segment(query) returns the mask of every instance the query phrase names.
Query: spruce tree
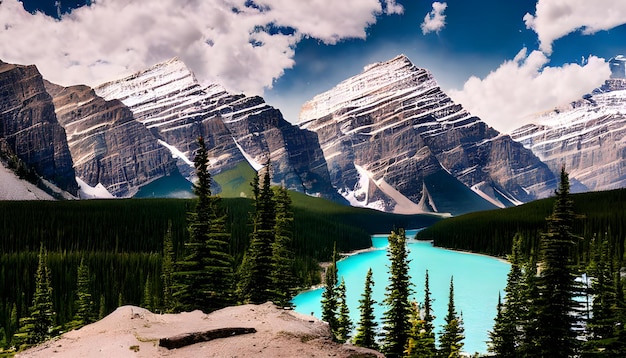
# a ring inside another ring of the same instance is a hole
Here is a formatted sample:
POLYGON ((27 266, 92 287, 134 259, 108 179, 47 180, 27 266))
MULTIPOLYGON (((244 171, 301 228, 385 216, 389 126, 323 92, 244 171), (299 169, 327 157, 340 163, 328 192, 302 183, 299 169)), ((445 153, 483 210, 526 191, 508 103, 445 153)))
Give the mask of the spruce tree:
POLYGON ((538 331, 536 330, 537 320, 535 301, 539 294, 537 284, 538 279, 537 272, 537 264, 534 257, 531 256, 528 261, 523 265, 522 292, 522 310, 521 322, 522 340, 521 344, 517 349, 521 357, 533 357, 538 350, 537 346, 537 342, 539 342, 538 331))
POLYGON ((570 250, 574 245, 577 238, 572 232, 572 227, 575 216, 573 209, 573 204, 569 194, 569 180, 565 168, 561 168, 560 185, 557 191, 552 214, 547 219, 547 231, 541 235, 541 255, 540 272, 537 282, 538 297, 534 301, 533 311, 536 317, 534 328, 538 337, 535 346, 535 355, 541 357, 569 357, 576 354, 579 343, 577 339, 576 324, 582 318, 575 316, 580 305, 575 301, 575 297, 580 290, 575 280, 575 275, 570 262, 570 250))
POLYGON ((354 339, 353 341, 354 345, 377 350, 379 347, 376 338, 376 329, 379 324, 375 321, 374 308, 376 302, 372 297, 372 288, 374 284, 372 277, 372 271, 370 267, 366 275, 364 292, 359 302, 360 318, 354 339))
POLYGON ((490 340, 488 350, 500 357, 517 357, 519 354, 518 349, 522 343, 524 334, 523 329, 525 318, 526 305, 523 286, 523 275, 521 257, 521 247, 522 237, 518 233, 513 239, 512 250, 509 260, 511 267, 507 277, 507 283, 505 289, 505 303, 502 303, 500 295, 498 295, 497 315, 494 324, 493 331, 489 332, 490 340))
POLYGON ((338 310, 337 323, 336 338, 338 342, 343 343, 348 341, 350 337, 353 326, 352 322, 349 316, 349 308, 346 299, 346 288, 344 279, 342 277, 340 285, 337 288, 338 310))
POLYGON ((295 263, 295 255, 292 248, 293 214, 291 207, 291 200, 287 191, 284 187, 276 188, 275 197, 275 202, 276 213, 274 233, 275 237, 272 249, 272 259, 271 282, 272 301, 276 304, 282 307, 292 306, 291 300, 294 296, 297 285, 296 275, 294 271, 295 263))
POLYGON ((150 279, 150 275, 148 274, 146 281, 144 285, 144 291, 142 297, 141 307, 146 309, 150 311, 153 310, 153 302, 152 287, 150 279))
POLYGON ((447 314, 444 319, 445 324, 440 335, 440 342, 439 355, 446 358, 459 357, 463 346, 464 332, 462 321, 455 308, 454 299, 454 289, 453 278, 451 278, 450 285, 448 308, 447 314))
POLYGON ((387 357, 403 357, 405 346, 408 341, 411 325, 409 320, 411 309, 409 298, 411 291, 410 283, 408 254, 406 247, 406 237, 403 229, 399 229, 391 232, 391 234, 388 238, 389 245, 387 254, 390 259, 390 265, 389 269, 390 279, 390 283, 387 287, 384 302, 387 306, 387 310, 384 314, 383 323, 384 336, 382 350, 387 357))
POLYGON ((321 304, 322 308, 322 320, 328 323, 330 329, 334 336, 337 330, 338 324, 337 313, 338 304, 337 283, 338 279, 337 274, 337 259, 336 242, 333 251, 332 263, 327 268, 325 274, 325 288, 322 294, 321 304))
POLYGON ((619 279, 619 273, 613 267, 613 258, 606 239, 596 238, 594 244, 592 262, 589 270, 592 280, 592 292, 593 296, 592 309, 593 313, 587 323, 588 337, 584 344, 583 356, 589 356, 602 354, 615 357, 626 355, 625 342, 621 341, 619 331, 623 323, 619 321, 619 309, 618 296, 616 290, 619 286, 615 284, 615 279, 619 279))
POLYGON ((23 318, 20 323, 21 327, 15 337, 17 341, 21 344, 23 348, 40 343, 50 338, 54 335, 54 329, 55 313, 53 308, 52 293, 52 288, 50 278, 50 271, 47 262, 47 254, 42 241, 38 257, 38 264, 35 279, 35 290, 31 307, 29 309, 30 316, 23 318))
POLYGON ((240 280, 243 280, 239 285, 240 298, 243 302, 259 304, 272 299, 272 279, 273 255, 272 248, 274 241, 274 232, 276 221, 275 203, 271 186, 271 165, 269 158, 264 168, 264 175, 261 184, 256 176, 252 184, 258 186, 252 190, 255 196, 255 212, 253 216, 253 231, 251 235, 250 245, 246 253, 246 265, 241 267, 244 271, 240 271, 240 280))
POLYGON ((103 294, 101 294, 99 300, 98 319, 101 319, 105 317, 107 313, 105 297, 103 294))
POLYGON ((77 282, 77 288, 76 313, 74 319, 76 322, 78 327, 94 322, 94 304, 90 290, 91 281, 89 267, 84 262, 84 258, 82 258, 77 270, 78 275, 77 282))
POLYGON ((420 306, 415 302, 413 307, 412 318, 411 338, 407 347, 407 355, 411 357, 436 357, 437 351, 435 342, 434 323, 433 325, 434 318, 432 308, 432 300, 430 297, 431 294, 429 286, 429 273, 426 269, 425 278, 424 303, 420 306))
POLYGON ((162 309, 166 312, 172 312, 176 305, 173 298, 173 287, 172 277, 174 273, 175 260, 172 236, 172 223, 170 219, 168 222, 168 227, 163 240, 162 266, 161 273, 161 277, 163 289, 163 300, 162 309))
POLYGON ((234 303, 233 277, 233 259, 229 251, 230 241, 230 235, 226 230, 225 219, 226 215, 222 212, 219 202, 219 198, 211 195, 211 176, 208 170, 209 161, 206 146, 202 137, 200 137, 194 163, 198 180, 194 185, 194 192, 197 197, 197 202, 193 211, 189 216, 189 240, 183 244, 185 253, 176 264, 176 270, 173 275, 173 299, 177 302, 179 310, 192 310, 199 309, 205 312, 210 312, 225 307, 234 303))

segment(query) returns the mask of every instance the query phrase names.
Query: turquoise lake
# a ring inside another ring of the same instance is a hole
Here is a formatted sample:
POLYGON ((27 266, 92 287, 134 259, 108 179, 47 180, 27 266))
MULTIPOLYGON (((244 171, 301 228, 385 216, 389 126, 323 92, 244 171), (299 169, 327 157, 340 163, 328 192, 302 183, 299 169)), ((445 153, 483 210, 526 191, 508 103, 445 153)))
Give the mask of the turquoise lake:
MULTIPOLYGON (((433 247, 430 242, 409 241, 408 245, 410 264, 410 274, 414 292, 413 298, 420 303, 424 296, 424 277, 427 269, 429 274, 431 296, 434 300, 433 305, 437 337, 443 323, 443 319, 447 312, 450 278, 454 276, 455 304, 457 312, 462 313, 465 335, 463 351, 471 353, 487 353, 488 331, 492 329, 499 292, 503 292, 510 265, 503 261, 491 257, 449 250, 433 247)), ((365 278, 368 269, 372 268, 374 281, 373 296, 378 303, 375 308, 375 313, 379 323, 385 309, 381 304, 384 300, 385 288, 388 284, 387 235, 376 235, 372 237, 373 249, 363 252, 351 255, 337 263, 339 280, 343 275, 347 288, 347 300, 349 305, 351 318, 356 328, 359 318, 358 301, 363 293, 365 278)), ((320 302, 323 288, 302 292, 294 298, 295 311, 321 318, 321 307, 320 302)), ((412 238, 417 230, 406 230, 407 238, 412 238)))

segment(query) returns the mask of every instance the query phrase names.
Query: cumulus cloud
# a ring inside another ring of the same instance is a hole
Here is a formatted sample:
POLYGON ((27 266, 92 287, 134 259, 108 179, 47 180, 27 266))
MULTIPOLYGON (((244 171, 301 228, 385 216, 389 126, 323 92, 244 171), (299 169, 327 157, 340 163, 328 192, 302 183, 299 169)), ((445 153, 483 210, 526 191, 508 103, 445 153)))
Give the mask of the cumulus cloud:
POLYGON ((274 0, 101 0, 89 6, 79 8, 57 20, 40 13, 32 14, 26 12, 19 0, 3 0, 0 5, 0 59, 6 62, 37 65, 45 78, 63 85, 82 83, 95 85, 147 67, 178 55, 195 73, 199 79, 217 81, 232 91, 243 91, 250 94, 261 93, 295 63, 293 59, 296 44, 307 36, 331 45, 348 38, 366 38, 366 28, 375 23, 378 15, 402 13, 403 8, 393 0, 346 0, 338 2, 331 0, 310 1, 274 0))
POLYGON ((502 132, 507 133, 531 121, 529 115, 553 108, 555 104, 563 104, 576 99, 602 84, 610 75, 609 65, 601 58, 590 56, 583 66, 573 63, 557 67, 546 66, 549 61, 545 54, 540 51, 532 51, 529 55, 525 47, 511 60, 504 62, 495 70, 482 79, 473 76, 465 83, 463 89, 450 91, 450 95, 456 102, 460 103, 474 115, 478 116, 491 126, 502 132))
POLYGON ((527 13, 523 18, 527 28, 536 32, 540 43, 540 49, 549 55, 552 51, 552 45, 554 41, 576 31, 580 31, 584 34, 592 34, 602 30, 607 30, 626 23, 626 1, 622 0, 537 0, 535 15, 527 13))
POLYGON ((423 34, 425 35, 431 32, 438 32, 445 27, 445 21, 446 15, 444 15, 444 12, 447 7, 447 3, 433 2, 432 5, 432 10, 424 17, 424 21, 422 22, 421 27, 423 34))

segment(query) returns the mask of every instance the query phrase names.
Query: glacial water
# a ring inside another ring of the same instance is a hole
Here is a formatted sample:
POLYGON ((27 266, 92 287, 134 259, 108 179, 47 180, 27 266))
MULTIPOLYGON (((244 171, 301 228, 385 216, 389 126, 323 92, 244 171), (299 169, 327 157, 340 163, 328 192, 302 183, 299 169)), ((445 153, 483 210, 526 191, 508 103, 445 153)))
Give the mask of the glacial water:
MULTIPOLYGON (((437 338, 443 324, 447 309, 450 279, 454 276, 455 302, 457 312, 462 314, 465 331, 465 337, 463 351, 471 353, 487 353, 488 331, 492 329, 498 295, 504 289, 510 265, 503 261, 491 257, 443 249, 434 247, 428 242, 408 241, 410 274, 414 292, 413 298, 420 303, 424 298, 424 277, 427 269, 429 273, 431 296, 434 300, 433 305, 437 338)), ((347 286, 347 299, 350 310, 350 315, 355 327, 359 318, 358 301, 363 293, 365 278, 368 269, 372 268, 374 281, 373 296, 378 303, 375 307, 375 314, 380 323, 385 308, 380 305, 384 300, 385 288, 388 284, 387 235, 375 235, 372 239, 374 249, 351 255, 338 262, 338 276, 344 278, 347 286)), ((321 307, 320 302, 323 288, 303 292, 296 296, 293 301, 298 312, 321 318, 321 307)), ((412 238, 416 231, 407 229, 407 237, 412 238)))

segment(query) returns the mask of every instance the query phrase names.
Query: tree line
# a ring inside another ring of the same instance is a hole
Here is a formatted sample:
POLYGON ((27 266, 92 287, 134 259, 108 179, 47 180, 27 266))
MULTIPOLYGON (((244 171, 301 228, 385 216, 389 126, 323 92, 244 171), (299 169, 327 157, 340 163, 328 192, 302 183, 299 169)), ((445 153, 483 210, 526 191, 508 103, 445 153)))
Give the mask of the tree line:
MULTIPOLYGON (((293 215, 290 198, 285 188, 271 188, 270 168, 271 162, 267 161, 262 184, 257 174, 252 184, 255 210, 250 214, 252 230, 249 247, 246 251, 242 264, 238 266, 231 252, 231 235, 227 227, 227 215, 217 196, 211 195, 211 176, 208 170, 208 157, 203 138, 198 139, 199 148, 194 161, 198 181, 193 188, 198 200, 188 217, 189 238, 183 242, 177 254, 172 239, 172 224, 170 220, 163 239, 161 263, 147 273, 143 293, 140 298, 141 305, 149 309, 171 312, 189 311, 199 309, 207 313, 234 304, 272 301, 280 305, 288 305, 296 291, 303 283, 295 270, 292 236, 293 228, 293 215), (154 293, 158 286, 161 292, 154 293)), ((76 271, 76 294, 73 300, 73 312, 62 319, 57 319, 47 250, 42 241, 37 258, 34 292, 27 307, 22 296, 19 309, 15 302, 11 305, 9 318, 0 329, 0 339, 4 346, 22 349, 41 342, 65 330, 74 329, 91 322, 107 313, 106 298, 102 296, 98 298, 99 313, 95 311, 96 306, 92 288, 95 283, 82 257, 76 271)), ((120 289, 116 307, 127 302, 120 289)), ((138 262, 137 269, 151 267, 138 262)), ((66 292, 75 291, 59 289, 66 292)))
POLYGON ((388 357, 458 357, 463 347, 464 332, 462 319, 456 310, 454 300, 454 283, 451 277, 447 315, 444 319, 445 323, 439 336, 439 345, 436 344, 433 322, 435 318, 432 305, 428 271, 425 272, 424 298, 421 304, 412 299, 413 290, 411 281, 405 231, 401 229, 394 229, 388 238, 389 245, 387 255, 390 259, 389 274, 389 284, 385 290, 385 298, 383 304, 386 308, 382 318, 382 327, 378 327, 378 323, 374 314, 374 305, 378 303, 372 297, 374 283, 371 268, 367 271, 364 290, 359 301, 359 321, 355 324, 349 317, 349 309, 346 302, 346 289, 344 280, 338 281, 337 258, 336 250, 332 262, 326 270, 324 289, 322 296, 322 319, 327 322, 335 340, 339 342, 350 342, 354 345, 381 351, 388 357))

